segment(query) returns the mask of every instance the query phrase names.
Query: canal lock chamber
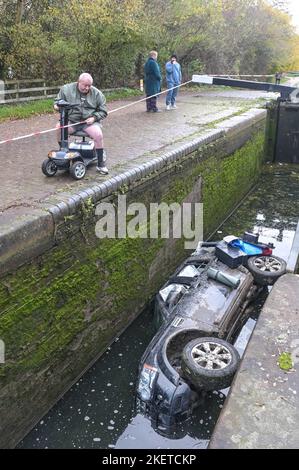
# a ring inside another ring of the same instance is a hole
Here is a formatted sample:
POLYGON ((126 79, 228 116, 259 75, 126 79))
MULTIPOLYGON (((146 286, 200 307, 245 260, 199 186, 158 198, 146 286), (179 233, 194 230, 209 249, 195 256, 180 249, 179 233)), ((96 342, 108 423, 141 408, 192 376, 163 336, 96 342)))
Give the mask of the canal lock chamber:
MULTIPOLYGON (((41 253, 40 249, 28 248, 24 239, 18 249, 18 256, 11 250, 1 262, 3 269, 1 276, 1 308, 0 331, 6 345, 6 364, 1 370, 1 424, 7 433, 1 433, 1 447, 14 447, 50 407, 77 381, 81 374, 103 354, 114 340, 132 322, 175 268, 187 256, 182 241, 148 240, 98 240, 94 234, 96 200, 87 198, 83 205, 73 215, 55 215, 54 238, 46 244, 47 250, 41 253)), ((265 114, 264 110, 255 110, 244 117, 225 124, 223 129, 210 132, 209 136, 200 138, 197 144, 168 156, 159 170, 145 169, 136 174, 129 185, 121 188, 121 194, 126 193, 130 202, 141 201, 146 205, 154 201, 176 202, 181 203, 185 200, 204 203, 205 236, 211 233, 241 200, 258 179, 263 161, 265 114)), ((100 197, 117 204, 117 197, 113 185, 100 197)), ((32 239, 29 226, 28 237, 32 239)), ((69 445, 64 441, 58 445, 69 445)))

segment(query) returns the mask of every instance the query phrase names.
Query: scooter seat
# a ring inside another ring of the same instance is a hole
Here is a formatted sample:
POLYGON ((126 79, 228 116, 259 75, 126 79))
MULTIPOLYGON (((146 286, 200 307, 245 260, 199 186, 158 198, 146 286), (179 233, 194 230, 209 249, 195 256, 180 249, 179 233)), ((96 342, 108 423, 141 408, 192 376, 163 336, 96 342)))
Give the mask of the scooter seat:
POLYGON ((71 134, 72 136, 85 137, 89 137, 87 133, 84 131, 76 131, 71 134))

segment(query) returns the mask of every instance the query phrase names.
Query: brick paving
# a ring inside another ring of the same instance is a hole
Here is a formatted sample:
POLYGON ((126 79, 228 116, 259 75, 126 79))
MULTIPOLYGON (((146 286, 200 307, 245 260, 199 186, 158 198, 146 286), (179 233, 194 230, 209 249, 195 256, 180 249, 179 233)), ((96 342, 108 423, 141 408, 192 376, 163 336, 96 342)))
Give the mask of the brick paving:
MULTIPOLYGON (((248 106, 248 99, 253 107, 255 100, 262 96, 267 98, 267 94, 247 91, 237 92, 235 96, 231 90, 227 93, 204 90, 180 92, 177 102, 178 110, 165 111, 165 96, 160 97, 158 104, 163 112, 156 114, 145 112, 145 101, 111 114, 103 123, 103 130, 108 159, 107 163, 113 174, 117 173, 117 164, 153 152, 161 151, 169 145, 179 141, 202 130, 212 122, 221 118, 226 118, 248 106)), ((52 178, 48 178, 41 173, 41 163, 46 157, 49 150, 57 148, 56 133, 52 132, 15 142, 0 145, 1 176, 0 223, 9 216, 22 214, 26 214, 32 208, 41 208, 44 200, 51 195, 64 191, 79 189, 88 182, 98 182, 103 179, 96 171, 95 166, 89 168, 83 181, 74 181, 67 172, 60 172, 52 178)), ((57 114, 47 114, 25 119, 0 123, 0 140, 18 136, 54 127, 57 120, 57 114)), ((109 110, 122 106, 129 101, 116 101, 108 105, 109 110)))

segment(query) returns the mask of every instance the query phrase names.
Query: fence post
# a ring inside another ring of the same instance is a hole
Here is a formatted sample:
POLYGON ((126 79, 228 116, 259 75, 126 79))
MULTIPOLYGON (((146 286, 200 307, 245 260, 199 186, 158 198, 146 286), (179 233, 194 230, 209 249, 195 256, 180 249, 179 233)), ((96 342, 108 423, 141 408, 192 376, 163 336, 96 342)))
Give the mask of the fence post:
POLYGON ((44 80, 43 85, 45 89, 44 90, 44 96, 47 97, 46 83, 44 80))
POLYGON ((3 340, 1 338, 0 341, 0 364, 4 364, 5 362, 5 344, 3 340))
POLYGON ((18 80, 16 83, 16 88, 17 90, 16 95, 16 99, 19 100, 19 86, 20 84, 18 80))
POLYGON ((5 95, 4 88, 5 86, 4 81, 0 80, 0 103, 4 103, 5 101, 5 95))

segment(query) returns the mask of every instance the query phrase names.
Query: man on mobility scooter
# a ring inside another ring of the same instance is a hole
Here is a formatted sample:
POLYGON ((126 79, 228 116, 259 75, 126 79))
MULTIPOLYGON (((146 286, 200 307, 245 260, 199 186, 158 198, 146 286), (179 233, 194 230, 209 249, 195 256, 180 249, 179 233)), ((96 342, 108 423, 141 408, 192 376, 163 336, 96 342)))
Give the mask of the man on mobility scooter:
MULTIPOLYGON (((82 73, 79 77, 77 82, 66 84, 61 88, 55 100, 54 109, 61 112, 61 108, 66 104, 68 111, 68 120, 70 124, 85 121, 81 124, 66 128, 67 132, 61 133, 61 122, 57 124, 57 129, 60 129, 59 134, 59 144, 61 149, 63 146, 61 135, 75 135, 83 137, 82 150, 84 150, 84 136, 87 136, 94 140, 94 151, 91 152, 91 156, 97 156, 97 170, 104 175, 108 174, 108 170, 105 164, 105 156, 103 146, 103 136, 100 123, 107 115, 106 99, 102 92, 92 85, 93 79, 91 75, 87 73, 82 73)), ((73 148, 71 143, 68 147, 70 151, 73 148)), ((66 140, 64 136, 63 141, 66 140)), ((85 145, 87 148, 87 143, 85 145)))

